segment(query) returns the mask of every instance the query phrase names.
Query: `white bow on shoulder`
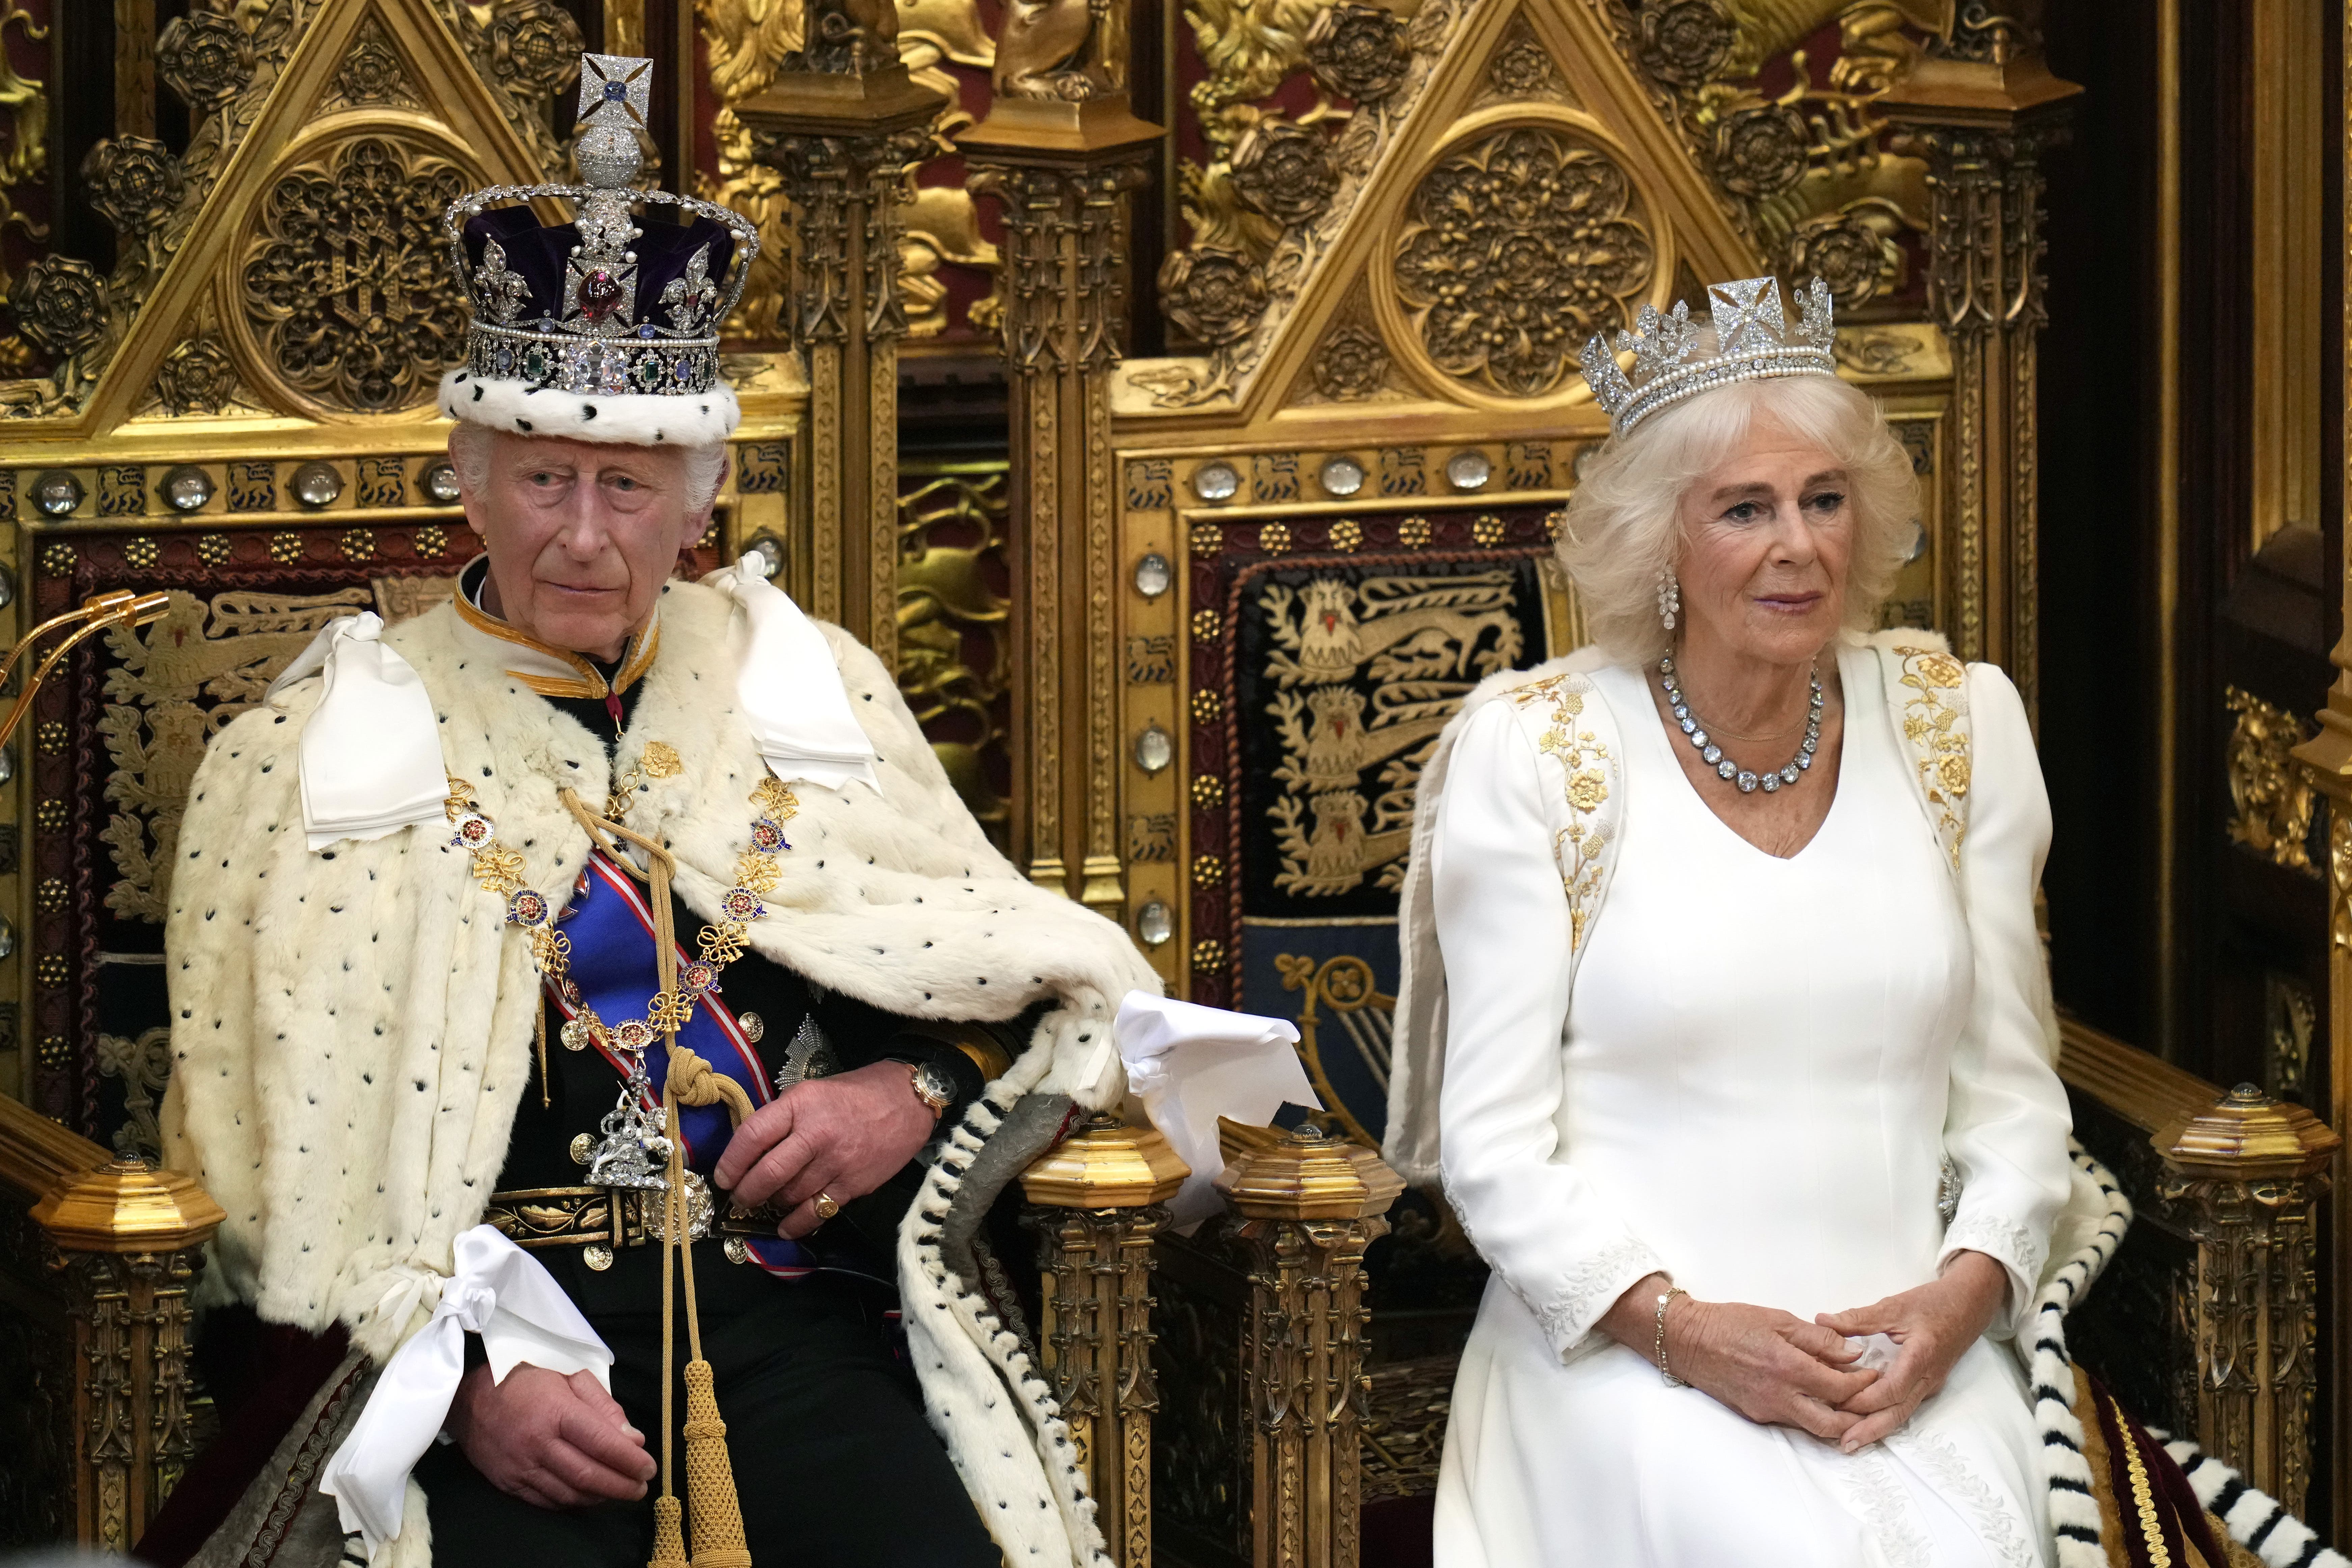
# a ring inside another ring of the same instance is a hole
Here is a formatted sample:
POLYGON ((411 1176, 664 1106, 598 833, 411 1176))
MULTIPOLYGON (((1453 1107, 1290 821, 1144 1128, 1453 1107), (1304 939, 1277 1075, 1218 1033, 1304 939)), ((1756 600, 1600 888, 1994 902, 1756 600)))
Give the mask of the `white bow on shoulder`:
POLYGON ((269 686, 266 700, 313 673, 324 670, 324 691, 304 726, 299 743, 300 795, 309 848, 322 849, 341 839, 375 839, 406 826, 442 820, 448 787, 432 700, 415 669, 381 637, 385 625, 374 612, 365 612, 330 622, 269 686))
POLYGON ((749 553, 732 567, 703 580, 729 593, 746 617, 750 640, 738 671, 739 701, 758 747, 777 778, 787 783, 801 779, 837 790, 854 778, 878 791, 874 746, 855 717, 835 658, 822 632, 788 596, 757 569, 756 557, 749 553))

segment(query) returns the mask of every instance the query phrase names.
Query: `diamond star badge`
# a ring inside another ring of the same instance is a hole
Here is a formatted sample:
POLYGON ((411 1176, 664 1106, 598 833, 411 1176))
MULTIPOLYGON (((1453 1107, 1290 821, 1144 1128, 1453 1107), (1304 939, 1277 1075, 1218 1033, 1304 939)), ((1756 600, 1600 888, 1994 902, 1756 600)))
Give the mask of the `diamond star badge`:
POLYGON ((1786 321, 1777 279, 1767 277, 1709 286, 1711 314, 1717 332, 1717 354, 1727 355, 1782 346, 1786 337, 1786 321))

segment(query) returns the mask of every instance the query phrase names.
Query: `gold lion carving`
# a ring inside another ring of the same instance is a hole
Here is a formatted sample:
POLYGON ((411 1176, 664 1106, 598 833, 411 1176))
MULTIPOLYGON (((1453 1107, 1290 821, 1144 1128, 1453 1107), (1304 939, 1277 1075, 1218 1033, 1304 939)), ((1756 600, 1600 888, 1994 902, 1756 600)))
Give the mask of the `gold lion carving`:
POLYGON ((1012 0, 996 49, 993 83, 997 95, 1017 99, 1081 101, 1107 95, 1122 88, 1124 17, 1118 0, 1012 0))

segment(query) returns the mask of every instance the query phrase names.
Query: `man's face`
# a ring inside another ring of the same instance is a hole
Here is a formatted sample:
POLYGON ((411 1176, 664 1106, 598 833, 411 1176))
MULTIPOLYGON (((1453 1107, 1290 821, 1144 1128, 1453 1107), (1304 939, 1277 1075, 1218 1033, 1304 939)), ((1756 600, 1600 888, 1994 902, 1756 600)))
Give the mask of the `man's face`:
POLYGON ((681 551, 707 527, 710 510, 687 510, 684 455, 677 447, 602 444, 493 432, 486 486, 461 496, 468 525, 482 540, 490 563, 483 607, 541 643, 607 660, 619 659, 630 636, 646 622, 681 551))

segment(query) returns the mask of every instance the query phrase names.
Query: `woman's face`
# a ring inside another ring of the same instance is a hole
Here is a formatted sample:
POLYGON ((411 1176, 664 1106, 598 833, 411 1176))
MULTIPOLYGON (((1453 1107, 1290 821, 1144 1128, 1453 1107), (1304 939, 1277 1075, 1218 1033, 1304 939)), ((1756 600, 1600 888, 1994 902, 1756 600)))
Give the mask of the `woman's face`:
POLYGON ((1710 642, 1735 655, 1781 666, 1809 664, 1843 625, 1853 529, 1847 476, 1832 457, 1759 416, 1741 447, 1685 490, 1679 508, 1683 552, 1676 569, 1687 641, 1710 642))

